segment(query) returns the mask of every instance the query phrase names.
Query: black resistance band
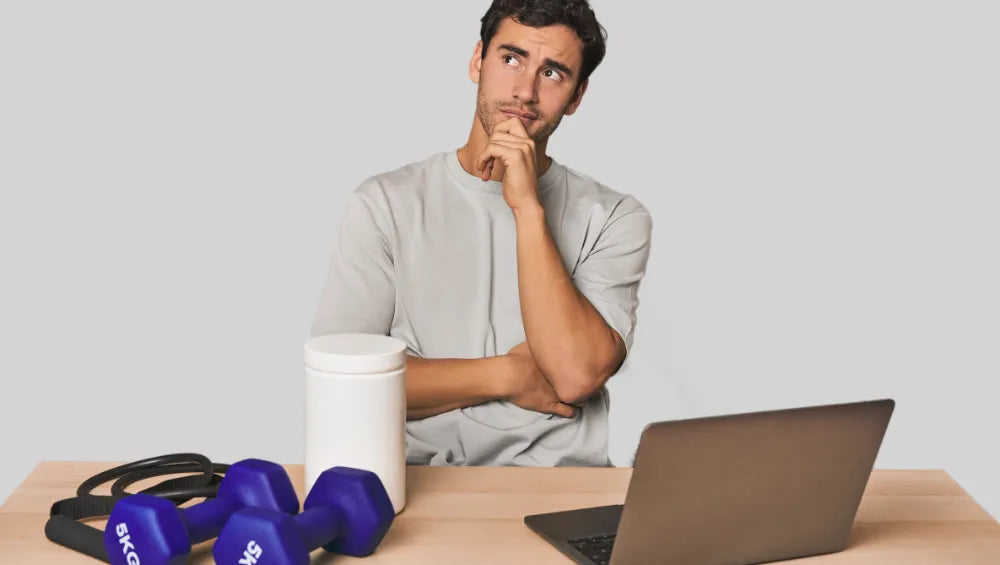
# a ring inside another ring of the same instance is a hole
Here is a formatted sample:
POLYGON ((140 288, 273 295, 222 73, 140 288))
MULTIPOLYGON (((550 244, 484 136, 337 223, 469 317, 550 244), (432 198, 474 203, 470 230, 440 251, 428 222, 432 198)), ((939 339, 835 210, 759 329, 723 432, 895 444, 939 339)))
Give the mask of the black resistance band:
POLYGON ((46 537, 56 543, 105 562, 110 562, 103 544, 103 531, 78 521, 85 518, 110 515, 113 506, 120 499, 131 494, 124 488, 138 481, 157 476, 186 473, 199 473, 165 480, 140 492, 168 499, 178 505, 195 498, 216 496, 221 478, 230 465, 211 462, 207 457, 196 453, 182 453, 158 456, 133 462, 102 472, 87 479, 77 488, 77 496, 55 502, 50 509, 50 517, 45 526, 46 537), (89 494, 94 488, 115 479, 110 496, 89 494))

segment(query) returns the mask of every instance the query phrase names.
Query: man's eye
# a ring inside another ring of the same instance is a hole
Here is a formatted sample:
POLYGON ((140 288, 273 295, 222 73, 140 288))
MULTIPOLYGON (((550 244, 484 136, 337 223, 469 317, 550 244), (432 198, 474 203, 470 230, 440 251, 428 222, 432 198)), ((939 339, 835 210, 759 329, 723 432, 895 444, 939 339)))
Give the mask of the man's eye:
MULTIPOLYGON (((549 68, 542 72, 549 74, 545 75, 553 79, 558 82, 563 80, 563 76, 561 72, 555 69, 549 68)), ((512 60, 520 64, 516 56, 509 54, 503 54, 502 59, 506 65, 508 60, 512 60)))

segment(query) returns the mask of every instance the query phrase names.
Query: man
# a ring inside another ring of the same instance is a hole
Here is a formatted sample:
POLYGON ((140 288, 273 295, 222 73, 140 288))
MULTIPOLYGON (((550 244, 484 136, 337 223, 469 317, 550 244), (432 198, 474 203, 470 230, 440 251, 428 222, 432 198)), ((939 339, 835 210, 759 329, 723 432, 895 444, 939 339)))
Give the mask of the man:
POLYGON ((641 203, 557 162, 546 154, 547 143, 563 116, 577 112, 591 75, 605 53, 603 32, 586 0, 495 0, 482 20, 481 36, 469 65, 469 76, 478 86, 476 113, 464 146, 369 178, 351 193, 311 334, 357 332, 391 335, 408 344, 406 458, 409 464, 454 465, 611 466, 607 454, 609 398, 604 384, 620 367, 633 341, 638 284, 644 273, 650 246, 651 218, 641 203))

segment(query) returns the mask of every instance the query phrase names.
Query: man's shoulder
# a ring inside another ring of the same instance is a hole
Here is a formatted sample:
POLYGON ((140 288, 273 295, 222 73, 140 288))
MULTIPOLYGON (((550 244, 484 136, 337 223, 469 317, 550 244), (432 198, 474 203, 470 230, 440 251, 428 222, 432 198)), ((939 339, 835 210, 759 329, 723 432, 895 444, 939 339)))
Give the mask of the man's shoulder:
POLYGON ((604 211, 610 216, 619 216, 634 213, 639 213, 648 215, 648 211, 642 202, 627 190, 613 188, 591 176, 564 164, 569 194, 573 201, 588 208, 597 208, 604 211))
POLYGON ((385 198, 401 194, 406 195, 412 195, 416 193, 418 188, 424 185, 422 179, 432 170, 442 166, 444 157, 446 153, 442 151, 434 153, 420 160, 406 163, 396 168, 374 174, 364 179, 354 191, 365 198, 378 197, 385 198))

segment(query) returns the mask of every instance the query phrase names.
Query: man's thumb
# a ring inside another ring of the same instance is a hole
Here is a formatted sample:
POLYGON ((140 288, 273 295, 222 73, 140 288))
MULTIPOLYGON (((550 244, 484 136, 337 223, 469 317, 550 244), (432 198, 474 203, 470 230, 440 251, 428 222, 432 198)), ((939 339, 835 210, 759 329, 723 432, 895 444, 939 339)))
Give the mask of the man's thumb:
POLYGON ((558 404, 559 414, 565 417, 570 418, 575 416, 578 409, 576 406, 560 402, 558 404))

